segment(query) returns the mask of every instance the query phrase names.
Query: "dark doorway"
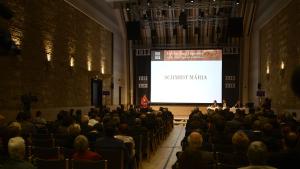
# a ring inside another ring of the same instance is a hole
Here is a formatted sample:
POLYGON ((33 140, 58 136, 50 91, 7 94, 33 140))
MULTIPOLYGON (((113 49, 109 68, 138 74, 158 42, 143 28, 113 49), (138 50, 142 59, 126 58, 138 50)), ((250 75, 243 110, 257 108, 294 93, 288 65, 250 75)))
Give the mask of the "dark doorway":
POLYGON ((122 99, 122 88, 123 87, 119 86, 119 105, 121 105, 122 99))
POLYGON ((91 105, 96 107, 101 108, 102 104, 102 80, 98 79, 92 79, 91 82, 91 105))

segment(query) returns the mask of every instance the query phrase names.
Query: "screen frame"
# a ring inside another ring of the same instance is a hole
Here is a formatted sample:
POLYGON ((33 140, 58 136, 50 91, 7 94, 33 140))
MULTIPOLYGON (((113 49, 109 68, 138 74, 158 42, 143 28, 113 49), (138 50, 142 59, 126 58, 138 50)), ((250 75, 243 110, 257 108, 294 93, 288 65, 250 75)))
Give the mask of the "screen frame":
POLYGON ((222 59, 221 76, 221 102, 216 102, 221 104, 224 96, 223 91, 223 65, 223 56, 224 58, 223 48, 179 48, 181 49, 175 48, 176 49, 172 48, 165 49, 161 48, 154 48, 150 50, 150 58, 151 56, 150 63, 150 70, 149 87, 150 85, 149 92, 149 104, 152 105, 209 105, 215 100, 213 100, 210 102, 205 103, 201 102, 190 103, 176 102, 153 102, 151 101, 152 83, 152 73, 151 75, 152 67, 152 52, 155 51, 173 50, 220 50, 222 54, 222 59))

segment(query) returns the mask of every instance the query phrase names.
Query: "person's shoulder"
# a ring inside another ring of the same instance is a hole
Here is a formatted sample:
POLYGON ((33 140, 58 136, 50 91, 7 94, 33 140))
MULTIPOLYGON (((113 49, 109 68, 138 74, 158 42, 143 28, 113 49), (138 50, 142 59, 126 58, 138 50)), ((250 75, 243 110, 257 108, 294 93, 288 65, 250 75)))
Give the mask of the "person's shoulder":
POLYGON ((91 151, 87 151, 87 153, 88 157, 89 157, 94 160, 101 160, 102 159, 101 155, 98 154, 98 153, 91 151))
POLYGON ((14 168, 23 169, 36 169, 36 167, 32 164, 26 161, 19 161, 9 160, 8 162, 4 163, 1 169, 10 169, 14 168))
POLYGON ((241 167, 237 169, 277 169, 277 168, 270 166, 265 165, 263 166, 251 166, 241 167))

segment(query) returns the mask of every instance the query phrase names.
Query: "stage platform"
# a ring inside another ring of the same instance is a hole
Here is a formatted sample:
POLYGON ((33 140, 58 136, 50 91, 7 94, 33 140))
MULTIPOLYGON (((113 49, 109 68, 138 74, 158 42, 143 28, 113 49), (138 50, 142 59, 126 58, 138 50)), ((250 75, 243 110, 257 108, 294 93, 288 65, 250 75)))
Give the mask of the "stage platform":
MULTIPOLYGON (((159 110, 160 107, 168 108, 168 110, 172 112, 174 116, 174 124, 186 124, 187 121, 189 117, 189 115, 192 111, 192 110, 196 108, 196 106, 194 105, 160 105, 158 106, 150 106, 155 110, 159 110)), ((207 106, 198 106, 200 110, 201 110, 203 114, 206 114, 207 112, 207 106)))
MULTIPOLYGON (((174 116, 174 118, 177 117, 188 117, 189 115, 192 111, 192 110, 196 108, 197 107, 194 105, 158 105, 160 106, 152 105, 154 106, 150 106, 155 110, 159 110, 160 107, 168 108, 168 110, 172 112, 174 116)), ((197 106, 201 110, 203 114, 206 114, 207 112, 207 106, 197 106)))

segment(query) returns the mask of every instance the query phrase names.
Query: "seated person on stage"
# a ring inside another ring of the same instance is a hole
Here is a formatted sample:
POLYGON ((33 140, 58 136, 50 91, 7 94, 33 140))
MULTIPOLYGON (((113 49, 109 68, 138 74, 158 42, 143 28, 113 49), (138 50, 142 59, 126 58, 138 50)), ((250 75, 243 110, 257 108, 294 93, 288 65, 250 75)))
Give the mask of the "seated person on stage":
POLYGON ((227 102, 224 98, 223 101, 222 109, 227 109, 228 107, 227 102))
POLYGON ((214 100, 213 105, 212 103, 211 107, 216 108, 218 108, 218 105, 216 100, 214 100))
POLYGON ((241 108, 242 106, 240 102, 240 100, 238 100, 234 106, 236 108, 241 108))

